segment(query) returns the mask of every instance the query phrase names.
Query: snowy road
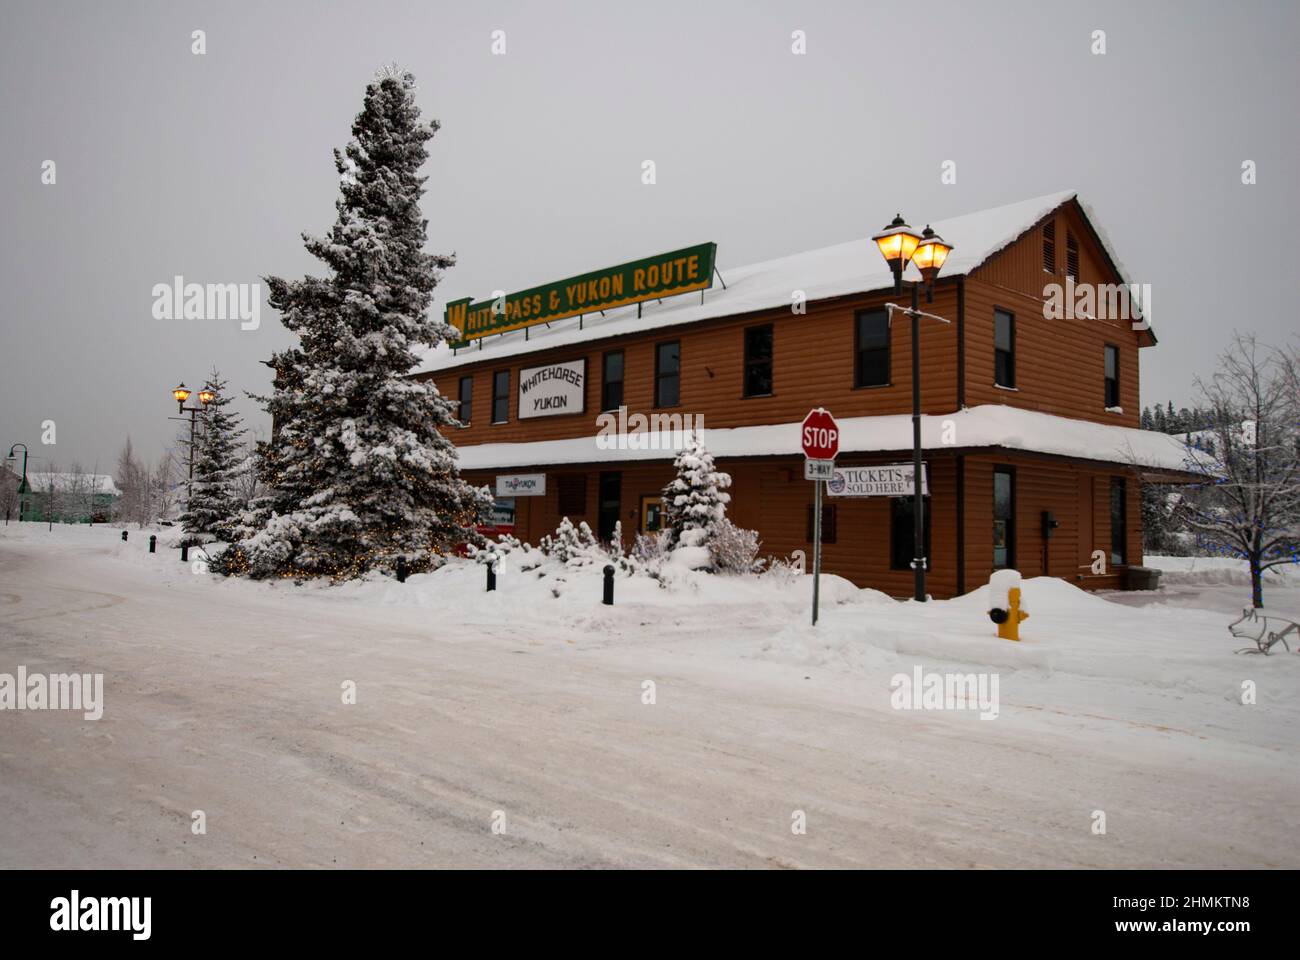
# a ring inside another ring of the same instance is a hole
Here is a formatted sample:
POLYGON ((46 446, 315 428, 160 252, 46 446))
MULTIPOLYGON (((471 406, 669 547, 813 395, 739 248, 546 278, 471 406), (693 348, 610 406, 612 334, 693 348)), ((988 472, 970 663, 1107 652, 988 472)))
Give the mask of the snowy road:
MULTIPOLYGON (((591 616, 588 635, 543 620, 529 630, 504 628, 479 614, 396 605, 368 606, 331 596, 192 575, 171 550, 151 558, 107 529, 45 538, 30 529, 0 538, 0 670, 103 672, 105 713, 99 722, 58 711, 0 711, 0 867, 344 866, 349 867, 679 867, 1300 866, 1294 825, 1299 783, 1293 731, 1278 735, 1273 717, 1249 730, 1160 722, 1151 704, 1126 712, 1037 695, 1051 684, 1005 688, 1002 718, 890 710, 887 676, 799 666, 731 653, 774 628, 763 610, 740 616, 724 629, 699 606, 673 625, 648 620, 635 604, 591 616), (657 703, 642 704, 642 682, 657 683, 657 703), (806 835, 790 830, 794 810, 807 814, 806 835), (1094 810, 1106 811, 1107 834, 1093 834, 1094 810), (206 835, 190 832, 195 810, 206 814, 206 835), (357 703, 342 703, 343 682, 356 682, 357 703), (494 811, 504 812, 505 833, 493 833, 494 811)), ((827 620, 864 617, 859 608, 829 611, 827 620)))

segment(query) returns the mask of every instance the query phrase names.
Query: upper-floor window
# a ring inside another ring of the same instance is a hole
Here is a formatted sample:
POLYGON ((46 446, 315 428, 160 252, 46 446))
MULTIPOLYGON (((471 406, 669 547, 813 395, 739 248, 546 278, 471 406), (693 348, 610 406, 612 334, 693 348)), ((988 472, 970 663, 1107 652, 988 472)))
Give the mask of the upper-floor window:
POLYGON ((890 384, 890 328, 887 309, 880 308, 860 311, 855 316, 855 387, 880 386, 890 384))
POLYGON ((624 389, 624 354, 622 350, 606 352, 603 357, 601 411, 615 410, 623 404, 624 389))
POLYGON ((1043 269, 1050 273, 1056 273, 1056 267, 1055 224, 1054 220, 1048 220, 1042 228, 1042 247, 1043 269))
POLYGON ((994 345, 995 349, 995 384, 1010 388, 1015 388, 1015 358, 1014 315, 1007 311, 996 309, 995 316, 994 345))
POLYGON ((680 341, 659 343, 656 347, 655 382, 655 407, 669 407, 678 405, 680 401, 680 341))
POLYGON ((1107 343, 1104 347, 1104 401, 1107 408, 1119 407, 1120 403, 1119 378, 1119 347, 1107 343))
POLYGON ((458 419, 467 426, 471 421, 473 376, 460 377, 459 383, 458 412, 458 419))
POLYGON ((492 419, 492 423, 504 423, 508 421, 510 382, 511 375, 509 370, 500 370, 493 373, 492 419))
POLYGON ((1111 565, 1121 565, 1126 563, 1127 551, 1127 488, 1125 478, 1112 477, 1110 484, 1111 565))
POLYGON ((773 325, 750 327, 744 331, 744 397, 768 396, 773 393, 773 325))
POLYGON ((1077 240, 1073 233, 1067 229, 1066 238, 1066 272, 1069 277, 1077 282, 1079 278, 1079 249, 1077 240))

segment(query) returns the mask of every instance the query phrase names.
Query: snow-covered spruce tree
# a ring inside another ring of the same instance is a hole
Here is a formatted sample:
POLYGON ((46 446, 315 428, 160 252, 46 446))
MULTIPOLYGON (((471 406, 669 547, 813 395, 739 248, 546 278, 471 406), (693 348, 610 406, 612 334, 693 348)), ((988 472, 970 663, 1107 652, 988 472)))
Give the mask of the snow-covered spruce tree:
POLYGON ((296 405, 293 399, 301 393, 301 373, 306 367, 305 355, 296 347, 273 354, 268 364, 276 372, 270 395, 246 394, 252 399, 261 403, 271 417, 273 434, 270 440, 259 440, 254 444, 251 456, 252 468, 256 475, 251 494, 233 527, 233 541, 239 548, 228 551, 213 564, 214 571, 229 574, 249 572, 249 559, 243 544, 265 531, 274 517, 285 516, 293 512, 297 505, 290 492, 281 482, 282 460, 278 434, 279 425, 291 418, 296 405))
POLYGON ((1250 570, 1253 607, 1263 607, 1262 578, 1267 569, 1300 563, 1300 358, 1295 350, 1269 350, 1250 336, 1239 335, 1221 359, 1219 369, 1210 380, 1196 383, 1207 403, 1205 427, 1190 438, 1196 455, 1189 451, 1189 468, 1202 474, 1202 482, 1191 487, 1180 500, 1178 512, 1204 551, 1246 560, 1250 570))
POLYGON ((205 405, 203 424, 194 446, 194 477, 181 523, 187 538, 204 541, 229 540, 242 507, 236 488, 243 459, 240 447, 240 439, 244 433, 241 418, 228 408, 231 400, 226 391, 227 384, 215 369, 202 389, 213 393, 213 399, 205 405))
POLYGON ((432 556, 477 537, 473 529, 490 507, 491 495, 466 483, 459 475, 453 446, 437 429, 455 422, 454 405, 430 383, 408 380, 405 375, 417 364, 416 347, 436 345, 457 335, 453 328, 428 314, 439 271, 454 264, 454 257, 424 253, 427 227, 418 207, 425 179, 418 174, 438 122, 420 122, 413 76, 389 71, 369 84, 347 148, 334 156, 341 183, 335 225, 325 237, 304 236, 306 248, 329 268, 329 276, 291 281, 268 276, 269 300, 300 344, 275 358, 277 375, 268 407, 278 427, 261 459, 269 492, 263 503, 264 527, 234 546, 226 570, 254 575, 355 577, 372 568, 391 569, 403 555, 412 571, 426 568, 432 556))
POLYGON ((731 486, 731 475, 715 469, 713 458, 707 449, 697 431, 692 431, 674 462, 676 477, 662 490, 664 535, 669 547, 687 546, 708 547, 717 523, 724 519, 726 506, 731 496, 724 491, 731 486))

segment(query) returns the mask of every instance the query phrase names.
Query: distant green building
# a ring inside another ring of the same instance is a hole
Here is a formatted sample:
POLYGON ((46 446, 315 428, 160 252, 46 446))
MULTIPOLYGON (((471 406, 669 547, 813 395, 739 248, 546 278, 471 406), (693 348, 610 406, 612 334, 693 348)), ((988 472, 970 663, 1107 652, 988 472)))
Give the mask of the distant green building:
POLYGON ((19 485, 20 519, 24 521, 47 521, 73 523, 105 522, 112 518, 114 503, 121 495, 110 475, 70 473, 28 473, 25 486, 19 485))

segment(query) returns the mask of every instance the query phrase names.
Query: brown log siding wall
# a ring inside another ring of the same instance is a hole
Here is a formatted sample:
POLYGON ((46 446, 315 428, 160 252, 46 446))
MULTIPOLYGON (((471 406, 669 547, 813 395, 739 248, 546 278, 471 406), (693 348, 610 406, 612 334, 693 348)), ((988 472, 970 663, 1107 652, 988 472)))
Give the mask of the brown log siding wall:
MULTIPOLYGON (((1123 571, 1110 569, 1110 479, 1122 476, 1128 478, 1127 544, 1129 565, 1141 563, 1140 497, 1137 478, 1119 469, 1109 470, 1015 453, 966 453, 964 457, 949 455, 928 459, 932 534, 928 590, 936 597, 949 597, 981 587, 993 572, 993 470, 996 465, 1010 465, 1016 470, 1016 566, 1025 577, 1044 575, 1040 511, 1052 510, 1060 524, 1050 541, 1047 573, 1088 589, 1121 588, 1123 571), (958 581, 957 469, 965 461, 964 576, 958 581), (1093 549, 1107 554, 1107 572, 1099 577, 1090 573, 1093 549)), ((804 480, 800 458, 720 459, 718 466, 733 477, 731 517, 738 525, 759 531, 763 555, 787 557, 802 549, 812 561, 805 520, 812 501, 812 485, 804 480)), ((911 595, 912 571, 891 569, 891 498, 824 498, 837 509, 837 542, 824 547, 823 570, 895 596, 911 595)), ((586 511, 568 517, 596 528, 599 474, 613 465, 538 466, 547 472, 546 496, 516 498, 516 536, 533 543, 556 528, 561 518, 558 506, 559 477, 586 473, 586 511)), ((622 469, 621 517, 625 544, 630 546, 638 528, 640 496, 657 494, 673 475, 670 463, 635 464, 622 469)), ((902 457, 845 457, 839 462, 851 466, 899 461, 902 457)), ((466 473, 473 482, 491 484, 497 471, 466 473)))

